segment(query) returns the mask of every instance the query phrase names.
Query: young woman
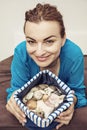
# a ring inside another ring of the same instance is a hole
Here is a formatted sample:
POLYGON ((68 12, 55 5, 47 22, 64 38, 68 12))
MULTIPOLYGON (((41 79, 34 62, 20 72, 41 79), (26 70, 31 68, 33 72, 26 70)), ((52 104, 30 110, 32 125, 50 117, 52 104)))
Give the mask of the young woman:
MULTIPOLYGON (((26 121, 26 117, 22 111, 20 110, 15 101, 13 97, 15 91, 25 84, 28 81, 41 70, 48 69, 54 73, 56 75, 71 88, 74 92, 74 100, 73 104, 69 107, 69 109, 62 113, 61 113, 59 117, 55 119, 55 121, 46 130, 50 130, 54 128, 59 129, 59 126, 60 127, 65 124, 65 125, 69 124, 69 123, 73 116, 74 110, 74 108, 79 107, 81 107, 87 105, 87 101, 85 95, 84 77, 84 66, 83 55, 81 49, 74 43, 68 39, 66 37, 65 29, 61 13, 57 10, 57 8, 48 4, 37 4, 35 8, 26 12, 25 15, 25 19, 24 30, 26 41, 21 42, 15 49, 14 53, 14 57, 12 62, 11 69, 12 76, 11 83, 11 87, 7 89, 8 96, 7 99, 7 103, 6 107, 8 111, 12 113, 19 121, 20 123, 24 124, 26 121), (58 121, 60 124, 56 125, 58 121)), ((37 130, 35 129, 41 130, 41 128, 36 127, 33 123, 33 127, 30 122, 30 130, 37 130)))

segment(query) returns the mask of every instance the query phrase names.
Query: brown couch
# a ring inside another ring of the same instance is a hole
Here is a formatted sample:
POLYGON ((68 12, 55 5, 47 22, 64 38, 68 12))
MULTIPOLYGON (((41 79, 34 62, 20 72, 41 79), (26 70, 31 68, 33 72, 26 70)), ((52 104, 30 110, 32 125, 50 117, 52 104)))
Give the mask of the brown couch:
MULTIPOLYGON (((6 91, 6 87, 7 89, 10 85, 10 80, 11 76, 10 69, 10 65, 12 60, 12 56, 0 62, 0 130, 28 130, 22 126, 13 115, 12 115, 7 111, 5 107, 6 103, 6 95, 7 97, 6 91)), ((83 107, 81 108, 75 109, 75 112, 72 120, 68 126, 64 126, 59 129, 62 130, 87 130, 87 107, 83 107)), ((87 55, 84 56, 85 63, 85 67, 84 71, 85 77, 85 85, 87 86, 87 55)), ((86 89, 86 96, 87 94, 87 88, 86 89)))

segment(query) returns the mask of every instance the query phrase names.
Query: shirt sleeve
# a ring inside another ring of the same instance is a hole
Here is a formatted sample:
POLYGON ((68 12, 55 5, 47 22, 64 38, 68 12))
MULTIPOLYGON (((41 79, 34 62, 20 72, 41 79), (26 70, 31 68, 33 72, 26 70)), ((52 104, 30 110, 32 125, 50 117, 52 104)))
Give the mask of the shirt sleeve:
POLYGON ((71 89, 75 91, 75 95, 77 98, 77 102, 75 107, 77 108, 78 107, 86 106, 87 105, 87 101, 85 93, 84 78, 84 60, 83 56, 79 56, 78 58, 74 58, 76 59, 74 60, 72 65, 70 69, 69 77, 67 85, 70 86, 71 89))
POLYGON ((12 74, 11 83, 11 87, 6 90, 8 94, 7 99, 8 101, 14 91, 18 89, 24 85, 29 79, 30 78, 29 69, 29 65, 28 67, 24 59, 24 56, 21 52, 21 51, 16 48, 14 54, 13 60, 11 66, 11 76, 12 74))

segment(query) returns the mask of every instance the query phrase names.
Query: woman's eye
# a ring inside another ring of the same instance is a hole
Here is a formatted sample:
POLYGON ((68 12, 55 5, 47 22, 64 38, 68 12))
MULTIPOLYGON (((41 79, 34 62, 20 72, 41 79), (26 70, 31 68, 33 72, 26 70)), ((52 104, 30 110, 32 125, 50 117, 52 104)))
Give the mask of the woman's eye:
POLYGON ((45 42, 48 44, 54 43, 54 41, 53 40, 49 40, 45 42))
POLYGON ((33 41, 26 41, 31 45, 32 45, 36 42, 33 41))

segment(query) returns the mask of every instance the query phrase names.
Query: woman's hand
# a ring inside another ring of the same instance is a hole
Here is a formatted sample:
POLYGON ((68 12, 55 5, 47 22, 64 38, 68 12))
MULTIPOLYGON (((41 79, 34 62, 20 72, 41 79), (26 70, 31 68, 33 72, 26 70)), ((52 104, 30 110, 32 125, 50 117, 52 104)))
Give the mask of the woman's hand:
POLYGON ((13 92, 13 94, 9 100, 8 101, 6 105, 6 109, 16 117, 23 126, 24 124, 25 122, 26 124, 26 116, 25 115, 20 109, 16 103, 16 102, 13 96, 14 94, 13 92))
POLYGON ((77 98, 74 94, 76 93, 72 90, 73 94, 73 100, 74 100, 71 106, 65 111, 60 114, 55 120, 56 121, 60 123, 60 124, 57 125, 56 128, 58 130, 61 126, 66 125, 68 125, 70 122, 73 116, 74 112, 74 107, 77 102, 77 98))
POLYGON ((74 102, 67 110, 61 113, 58 117, 59 118, 57 118, 54 120, 58 122, 61 123, 57 125, 56 128, 57 129, 58 129, 65 124, 66 125, 68 125, 70 122, 73 116, 74 110, 74 102))

